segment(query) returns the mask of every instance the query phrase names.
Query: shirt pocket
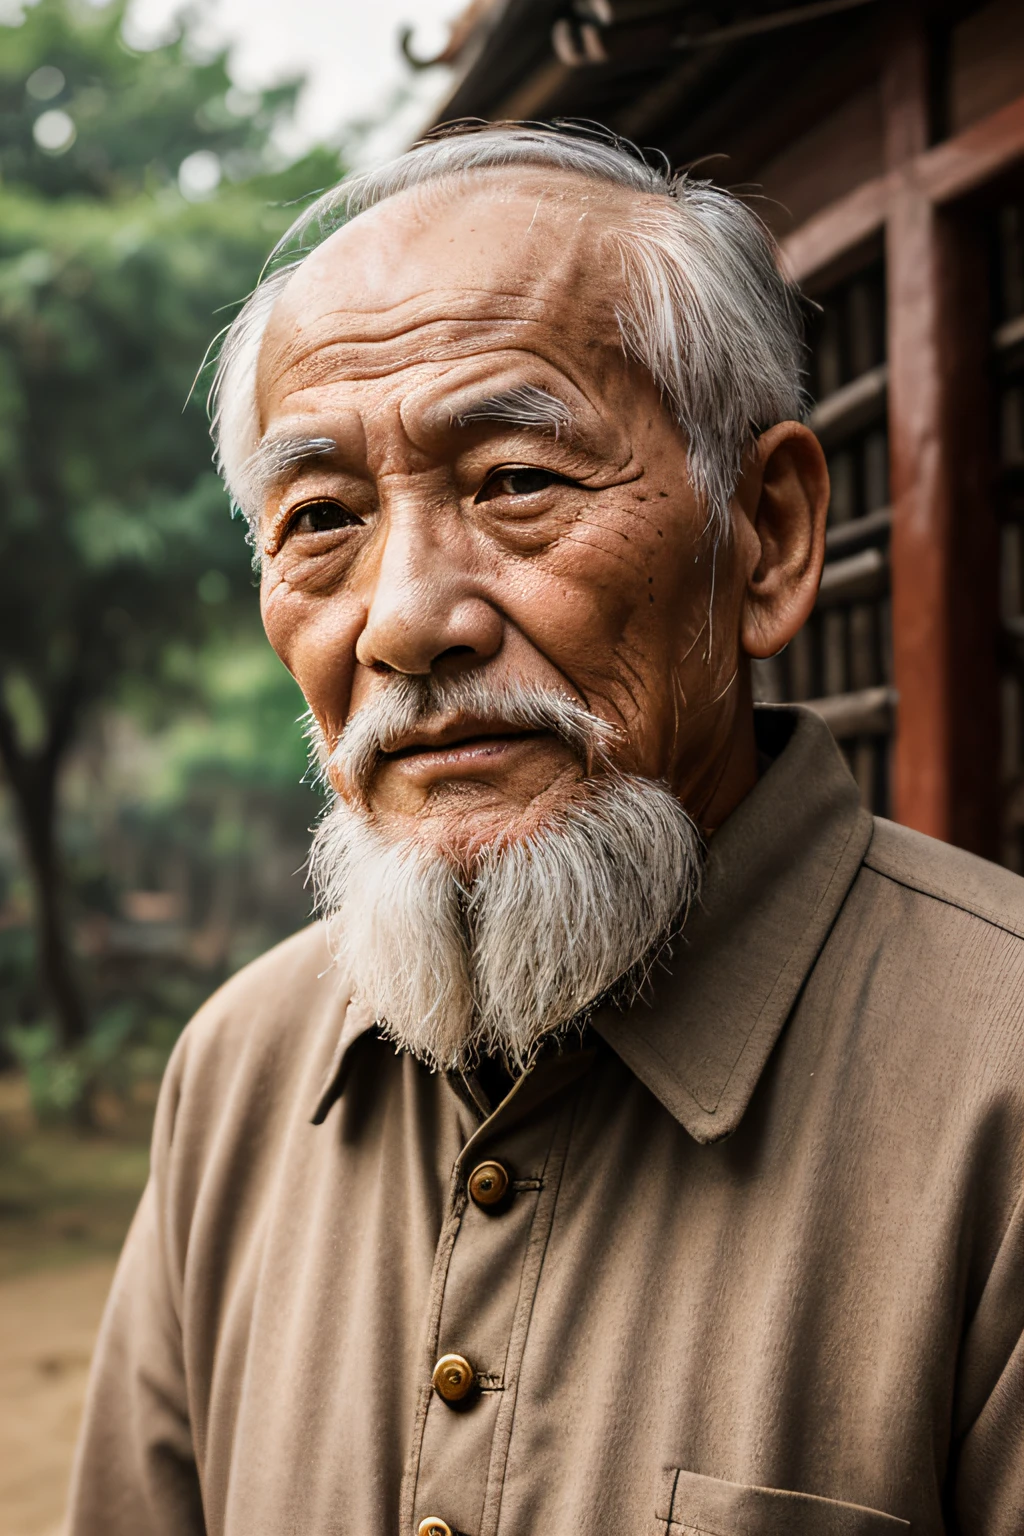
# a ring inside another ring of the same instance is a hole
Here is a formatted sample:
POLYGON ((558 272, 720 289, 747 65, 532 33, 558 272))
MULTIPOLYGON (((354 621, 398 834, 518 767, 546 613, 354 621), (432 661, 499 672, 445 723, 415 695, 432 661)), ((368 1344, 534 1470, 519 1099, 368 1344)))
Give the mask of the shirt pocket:
POLYGON ((803 1493, 733 1483, 674 1468, 665 1469, 657 1511, 657 1530, 665 1536, 894 1536, 910 1530, 910 1522, 871 1508, 803 1493))

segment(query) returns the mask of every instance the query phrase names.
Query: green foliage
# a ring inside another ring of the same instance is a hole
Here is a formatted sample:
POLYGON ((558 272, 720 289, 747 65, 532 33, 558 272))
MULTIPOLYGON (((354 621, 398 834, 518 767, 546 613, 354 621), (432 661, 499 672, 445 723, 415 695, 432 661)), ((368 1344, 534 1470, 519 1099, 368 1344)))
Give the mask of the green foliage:
MULTIPOLYGON (((197 707, 190 709, 174 708, 157 738, 161 769, 148 785, 152 804, 176 806, 203 786, 213 789, 223 784, 274 796, 293 792, 305 775, 307 759, 298 723, 305 706, 295 682, 265 643, 239 643, 237 637, 224 635, 197 654, 182 646, 169 645, 164 655, 164 675, 169 692, 187 685, 197 707)), ((140 697, 139 706, 155 725, 154 700, 140 697)), ((307 817, 311 809, 307 793, 300 798, 307 817)))
POLYGON ((0 443, 0 639, 6 676, 15 668, 23 693, 34 692, 45 715, 69 685, 81 703, 103 696, 125 671, 150 667, 167 633, 200 635, 208 618, 195 586, 206 571, 218 570, 232 595, 251 600, 248 563, 211 466, 202 411, 193 403, 182 410, 220 302, 248 287, 263 239, 244 240, 218 207, 166 210, 145 197, 129 210, 53 203, 0 188, 0 355, 3 359, 6 433, 0 443))
MULTIPOLYGON (((91 723, 113 710, 128 710, 162 736, 165 751, 156 780, 127 807, 141 834, 176 828, 211 878, 210 859, 234 857, 255 817, 273 842, 272 823, 284 823, 286 843, 312 815, 308 793, 297 790, 303 751, 293 724, 302 702, 261 638, 248 551, 212 467, 200 386, 193 390, 210 341, 255 282, 269 248, 295 215, 295 204, 341 176, 338 156, 322 150, 282 169, 271 135, 294 106, 296 83, 244 99, 231 85, 223 56, 197 62, 186 35, 151 52, 133 53, 120 38, 126 0, 98 9, 70 0, 39 0, 19 26, 0 27, 0 751, 34 864, 37 908, 53 917, 59 872, 47 868, 58 774, 91 723), (208 175, 201 187, 180 168, 198 155, 208 175)), ((10 1039, 54 1103, 97 1068, 103 1028, 79 1041, 80 1060, 51 1071, 43 1034, 10 1039)), ((54 991, 69 1020, 75 1010, 54 991)))
POLYGON ((220 962, 222 972, 233 970, 308 918, 310 901, 302 876, 310 827, 319 805, 308 784, 307 758, 298 722, 305 705, 295 683, 265 643, 234 634, 211 643, 199 653, 171 644, 164 656, 166 687, 156 696, 140 697, 134 715, 146 728, 150 759, 119 793, 121 822, 130 831, 138 852, 148 851, 155 865, 176 861, 188 869, 195 921, 212 923, 217 909, 231 911, 231 927, 220 962), (190 703, 182 703, 180 690, 188 677, 190 703), (160 709, 159 697, 176 700, 171 708, 160 709))
POLYGON ((293 215, 287 199, 341 173, 336 159, 323 153, 274 176, 268 134, 294 97, 293 89, 266 93, 250 116, 233 117, 225 104, 232 93, 223 58, 202 65, 190 61, 184 41, 135 56, 118 40, 123 2, 97 12, 43 0, 19 27, 4 31, 0 70, 0 422, 0 642, 5 674, 44 717, 69 690, 78 704, 103 696, 126 672, 149 668, 167 633, 203 635, 211 626, 197 583, 250 603, 248 565, 211 465, 204 412, 190 392, 211 337, 256 278, 269 245, 293 215), (82 118, 78 135, 64 154, 45 153, 31 138, 40 107, 25 86, 42 68, 58 71, 67 84, 44 106, 82 118), (260 173, 257 184, 228 182, 208 201, 189 203, 175 188, 179 162, 199 149, 260 173))
POLYGON ((54 1026, 47 1022, 25 1026, 13 1026, 5 1032, 5 1043, 25 1074, 33 1107, 40 1119, 62 1118, 77 1113, 90 1093, 102 1085, 123 1092, 130 1078, 130 1067, 124 1048, 132 1033, 133 1020, 131 1007, 121 1004, 98 1019, 84 1042, 72 1050, 63 1049, 54 1026))
POLYGON ((5 183, 29 184, 48 197, 82 196, 112 200, 173 184, 182 160, 199 149, 218 153, 236 180, 265 171, 267 141, 278 121, 291 109, 299 82, 246 98, 231 90, 223 55, 201 63, 191 56, 186 33, 165 47, 142 53, 133 52, 120 36, 128 0, 116 0, 101 8, 60 0, 44 0, 27 11, 23 24, 4 30, 0 60, 0 175, 5 183), (42 111, 66 111, 75 127, 75 140, 63 154, 49 153, 37 144, 32 131, 42 111))

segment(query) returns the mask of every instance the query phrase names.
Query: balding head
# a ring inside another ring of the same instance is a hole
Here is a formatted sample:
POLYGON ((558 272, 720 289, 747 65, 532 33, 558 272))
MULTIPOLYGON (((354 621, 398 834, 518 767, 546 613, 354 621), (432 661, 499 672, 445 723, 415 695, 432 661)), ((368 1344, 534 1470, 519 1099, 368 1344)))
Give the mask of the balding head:
MULTIPOLYGON (((315 230, 322 236, 413 191, 405 204, 412 242, 416 221, 444 202, 487 172, 493 202, 516 201, 524 176, 535 176, 554 206, 560 196, 575 203, 584 223, 599 206, 608 220, 610 238, 604 249, 610 288, 622 283, 615 318, 617 344, 650 375, 683 433, 692 483, 719 534, 728 526, 728 506, 744 455, 757 429, 801 414, 799 323, 792 295, 778 272, 771 238, 750 212, 728 194, 686 177, 671 179, 617 140, 511 125, 500 125, 431 139, 381 169, 346 180, 301 217, 279 249, 283 253, 315 230)), ((220 463, 234 500, 250 513, 244 469, 260 438, 255 398, 257 361, 265 326, 278 297, 315 255, 273 273, 250 300, 226 335, 213 396, 220 463)))
POLYGON ((477 171, 456 182, 431 183, 401 192, 336 231, 301 264, 274 303, 260 347, 257 384, 260 436, 264 432, 267 410, 327 379, 381 377, 445 356, 454 361, 499 348, 507 358, 540 345, 578 375, 571 358, 585 355, 588 369, 626 370, 619 323, 625 293, 622 266, 608 240, 629 222, 637 194, 595 184, 570 171, 544 175, 529 167, 507 171, 477 171))
POLYGON ((504 291, 511 297, 531 293, 540 301, 566 287, 592 317, 601 312, 605 341, 617 346, 621 342, 615 315, 623 300, 623 271, 607 241, 610 231, 626 229, 637 208, 654 201, 624 189, 593 182, 574 172, 523 168, 470 170, 465 176, 411 187, 379 203, 331 234, 302 262, 273 308, 275 326, 286 316, 306 318, 328 291, 359 310, 390 307, 422 293, 427 285, 455 292, 471 307, 475 295, 504 291))

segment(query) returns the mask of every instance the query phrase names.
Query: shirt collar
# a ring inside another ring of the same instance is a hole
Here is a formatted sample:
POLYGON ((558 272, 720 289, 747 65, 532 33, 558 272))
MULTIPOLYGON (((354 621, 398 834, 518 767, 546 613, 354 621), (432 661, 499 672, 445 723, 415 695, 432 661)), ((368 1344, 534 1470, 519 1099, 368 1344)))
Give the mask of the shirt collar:
POLYGON ((312 1124, 319 1125, 323 1123, 333 1105, 343 1092, 351 1064, 353 1048, 360 1039, 374 1029, 375 1019, 373 1010, 355 999, 349 999, 337 1044, 323 1081, 311 1120, 312 1124))
MULTIPOLYGON (((861 809, 858 790, 826 726, 812 711, 786 706, 760 706, 755 715, 759 748, 773 761, 755 787, 711 838, 701 901, 690 915, 670 965, 659 973, 651 992, 625 1012, 609 1007, 596 1012, 592 1025, 623 1061, 698 1142, 714 1142, 736 1130, 784 1024, 858 870, 871 837, 872 817, 861 809)), ((344 1089, 354 1045, 375 1026, 372 1009, 350 1001, 312 1119, 320 1125, 344 1089)))
POLYGON ((710 839, 701 904, 691 913, 668 969, 657 975, 652 992, 626 1010, 600 1009, 592 1021, 598 1033, 696 1140, 708 1144, 732 1133, 739 1124, 773 1048, 856 875, 871 838, 873 819, 860 805, 859 792, 824 722, 808 709, 766 706, 756 709, 758 745, 773 761, 758 783, 710 839))

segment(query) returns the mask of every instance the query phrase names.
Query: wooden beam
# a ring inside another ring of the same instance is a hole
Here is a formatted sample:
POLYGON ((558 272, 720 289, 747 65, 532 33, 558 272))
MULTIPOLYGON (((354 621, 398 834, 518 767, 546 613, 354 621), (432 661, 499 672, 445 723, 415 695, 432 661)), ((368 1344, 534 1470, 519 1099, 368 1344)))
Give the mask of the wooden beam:
POLYGON ((819 401, 810 414, 809 424, 827 451, 838 441, 848 438, 865 427, 884 417, 888 380, 888 363, 882 363, 819 401))
POLYGON ((890 165, 902 165, 901 179, 890 173, 868 181, 848 195, 826 206, 783 241, 781 247, 786 272, 797 282, 805 283, 844 256, 850 249, 878 233, 886 222, 890 200, 906 180, 906 159, 914 158, 914 180, 918 191, 932 203, 945 204, 970 194, 997 176, 1024 161, 1024 96, 958 135, 930 149, 924 147, 912 156, 897 155, 891 137, 889 145, 890 165))
POLYGON ((574 76, 574 71, 556 59, 550 58, 540 65, 536 71, 521 82, 514 92, 499 103, 493 115, 497 121, 518 121, 545 117, 552 101, 574 76))
POLYGON ((907 13, 897 19, 883 83, 889 187, 886 239, 888 305, 893 679, 900 700, 894 756, 894 817, 913 828, 986 854, 995 853, 998 714, 995 638, 997 565, 986 469, 985 347, 991 327, 978 310, 985 287, 970 226, 938 210, 919 170, 929 156, 929 49, 924 27, 907 13))
POLYGON ((881 176, 864 183, 853 192, 827 206, 803 224, 782 242, 781 249, 784 268, 793 281, 803 284, 847 254, 852 248, 865 242, 881 231, 885 223, 890 191, 889 176, 881 176))
POLYGON ((950 666, 949 591, 950 514, 942 439, 940 274, 934 208, 911 184, 903 187, 893 199, 886 239, 890 366, 889 424, 890 448, 893 675, 902 700, 894 760, 893 807, 896 820, 948 841, 951 828, 948 764, 953 727, 948 682, 950 666))
POLYGON ((968 195, 1017 165, 1024 163, 1024 95, 956 136, 934 147, 921 156, 916 167, 916 174, 921 189, 935 204, 947 203, 968 195))
POLYGON ((894 680, 901 701, 894 755, 893 809, 896 820, 946 841, 952 831, 948 765, 953 728, 950 693, 949 585, 950 515, 942 441, 941 352, 942 311, 935 210, 914 174, 914 160, 928 147, 928 54, 920 26, 903 17, 886 57, 883 85, 886 159, 890 167, 886 237, 889 382, 890 479, 893 519, 890 543, 894 680))

